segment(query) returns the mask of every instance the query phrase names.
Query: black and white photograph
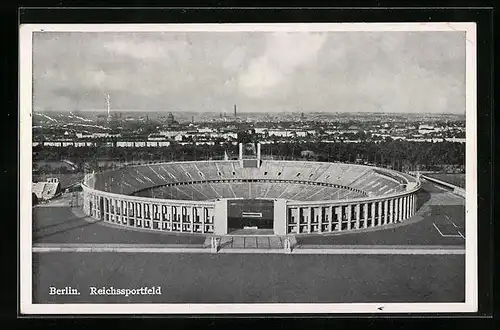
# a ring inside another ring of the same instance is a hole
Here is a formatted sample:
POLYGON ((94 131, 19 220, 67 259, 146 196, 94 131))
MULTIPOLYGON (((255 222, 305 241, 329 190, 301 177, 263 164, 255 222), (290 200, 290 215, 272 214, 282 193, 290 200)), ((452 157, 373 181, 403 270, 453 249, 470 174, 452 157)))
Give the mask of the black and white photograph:
POLYGON ((179 314, 477 312, 476 36, 475 23, 282 23, 278 24, 150 24, 23 25, 20 30, 20 164, 21 312, 27 314, 179 314))

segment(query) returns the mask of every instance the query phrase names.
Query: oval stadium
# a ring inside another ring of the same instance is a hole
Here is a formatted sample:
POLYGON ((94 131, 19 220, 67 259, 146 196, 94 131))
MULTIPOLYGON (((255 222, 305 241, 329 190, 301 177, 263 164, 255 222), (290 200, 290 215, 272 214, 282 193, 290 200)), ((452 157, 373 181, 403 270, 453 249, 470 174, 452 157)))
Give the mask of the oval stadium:
POLYGON ((420 187, 419 179, 407 174, 391 170, 361 165, 304 161, 261 160, 260 143, 253 146, 256 152, 246 155, 247 147, 240 144, 238 160, 197 161, 160 163, 126 167, 87 175, 83 181, 84 212, 94 218, 111 224, 145 230, 208 235, 246 234, 259 235, 301 235, 358 231, 402 222, 413 216, 416 210, 416 194, 420 187))

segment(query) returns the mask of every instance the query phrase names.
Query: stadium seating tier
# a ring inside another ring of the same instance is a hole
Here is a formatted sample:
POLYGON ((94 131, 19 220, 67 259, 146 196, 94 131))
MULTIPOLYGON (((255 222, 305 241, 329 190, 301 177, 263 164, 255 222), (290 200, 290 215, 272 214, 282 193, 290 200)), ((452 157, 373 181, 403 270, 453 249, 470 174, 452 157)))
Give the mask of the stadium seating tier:
POLYGON ((87 181, 94 189, 121 194, 145 196, 158 198, 192 200, 211 200, 219 198, 279 198, 308 201, 356 198, 372 195, 382 195, 405 191, 405 176, 401 176, 401 182, 392 174, 387 176, 372 167, 339 163, 329 163, 298 161, 263 161, 259 168, 243 168, 238 161, 200 161, 198 162, 175 162, 126 167, 94 174, 87 181), (276 179, 278 182, 268 182, 276 179), (259 182, 245 182, 250 180, 259 182), (236 182, 227 182, 232 179, 236 182), (175 183, 187 183, 179 185, 175 183))

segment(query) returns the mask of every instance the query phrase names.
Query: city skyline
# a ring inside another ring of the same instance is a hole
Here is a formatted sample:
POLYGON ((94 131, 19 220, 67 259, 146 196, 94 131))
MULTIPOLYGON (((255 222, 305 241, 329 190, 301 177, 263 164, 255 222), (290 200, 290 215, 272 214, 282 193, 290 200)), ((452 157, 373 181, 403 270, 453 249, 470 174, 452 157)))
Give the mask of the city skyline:
POLYGON ((106 94, 110 94, 111 111, 147 111, 217 113, 224 112, 231 113, 234 105, 238 105, 238 113, 266 113, 289 112, 322 113, 349 112, 465 114, 465 34, 461 32, 305 32, 288 33, 256 32, 37 32, 33 36, 33 109, 65 111, 74 110, 106 110, 106 94))

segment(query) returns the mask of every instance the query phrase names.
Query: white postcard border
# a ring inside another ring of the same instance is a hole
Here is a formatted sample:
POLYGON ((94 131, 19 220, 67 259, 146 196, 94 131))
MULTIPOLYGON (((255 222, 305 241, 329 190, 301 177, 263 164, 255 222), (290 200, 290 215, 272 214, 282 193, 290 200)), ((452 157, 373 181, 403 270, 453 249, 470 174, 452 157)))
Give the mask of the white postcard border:
POLYGON ((20 194, 19 228, 20 232, 20 275, 20 313, 24 315, 37 314, 211 314, 294 313, 374 313, 378 314, 395 313, 476 312, 478 307, 477 260, 477 122, 476 113, 477 105, 476 86, 476 24, 471 22, 446 22, 440 23, 431 22, 427 23, 290 23, 268 24, 71 24, 27 24, 20 27, 19 108, 20 194), (32 33, 45 31, 86 32, 113 32, 208 31, 212 32, 253 31, 311 32, 330 31, 466 31, 466 236, 466 250, 465 303, 362 303, 302 304, 298 303, 252 304, 89 304, 33 304, 32 299, 32 204, 31 192, 32 172, 32 33))

